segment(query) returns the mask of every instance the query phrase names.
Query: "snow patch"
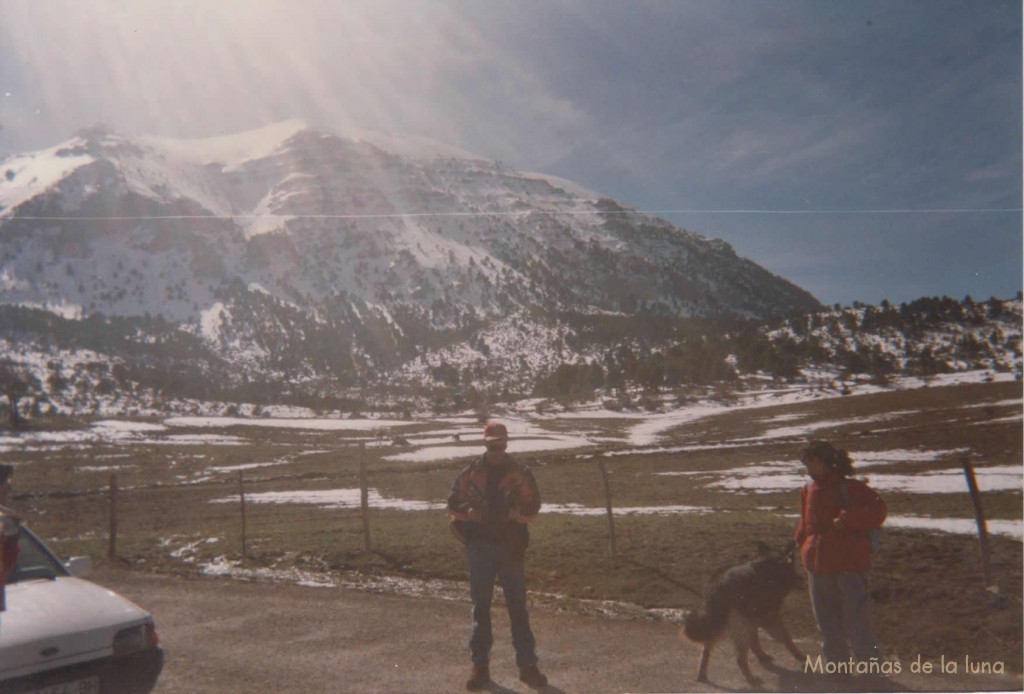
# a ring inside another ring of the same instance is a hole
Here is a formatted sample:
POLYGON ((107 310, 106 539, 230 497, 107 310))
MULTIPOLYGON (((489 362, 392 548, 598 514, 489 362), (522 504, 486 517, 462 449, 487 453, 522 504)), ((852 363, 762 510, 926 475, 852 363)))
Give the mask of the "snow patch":
MULTIPOLYGON (((341 489, 270 492, 246 494, 246 501, 253 503, 286 504, 301 504, 314 505, 324 508, 340 509, 361 507, 361 492, 359 488, 341 489)), ((381 495, 376 489, 370 488, 368 492, 368 505, 375 509, 384 509, 408 511, 446 510, 446 503, 389 498, 381 495)), ((240 499, 237 495, 211 500, 211 503, 239 503, 240 499)))

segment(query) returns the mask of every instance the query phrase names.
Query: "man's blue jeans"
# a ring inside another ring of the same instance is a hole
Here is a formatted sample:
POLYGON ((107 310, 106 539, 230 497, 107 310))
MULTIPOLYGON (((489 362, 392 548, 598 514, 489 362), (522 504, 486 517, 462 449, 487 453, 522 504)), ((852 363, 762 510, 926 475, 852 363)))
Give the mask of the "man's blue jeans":
POLYGON ((512 639, 518 667, 526 667, 536 665, 538 661, 535 650, 535 639, 530 627, 526 601, 526 589, 525 568, 522 561, 514 561, 510 558, 504 544, 473 538, 467 544, 467 551, 473 623, 470 647, 472 662, 476 665, 487 665, 493 641, 491 611, 495 577, 501 584, 511 624, 512 639))
POLYGON ((823 637, 823 654, 826 659, 833 662, 847 661, 852 653, 857 660, 866 661, 873 657, 881 658, 880 646, 872 625, 871 604, 866 572, 839 572, 841 573, 808 574, 811 601, 815 618, 823 637))

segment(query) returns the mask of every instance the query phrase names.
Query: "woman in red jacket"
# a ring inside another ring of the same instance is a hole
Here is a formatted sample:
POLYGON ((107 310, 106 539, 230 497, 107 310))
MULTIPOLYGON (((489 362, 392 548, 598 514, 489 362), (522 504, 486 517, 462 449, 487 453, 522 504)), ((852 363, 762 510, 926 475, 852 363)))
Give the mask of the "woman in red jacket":
POLYGON ((847 452, 824 441, 813 441, 802 452, 801 461, 812 479, 800 491, 801 517, 795 533, 795 541, 808 574, 813 611, 823 638, 823 655, 830 662, 845 662, 852 657, 862 661, 881 656, 880 647, 872 625, 870 596, 868 589, 868 572, 871 566, 871 530, 881 527, 887 512, 886 504, 876 492, 863 482, 852 478, 852 462, 847 452))

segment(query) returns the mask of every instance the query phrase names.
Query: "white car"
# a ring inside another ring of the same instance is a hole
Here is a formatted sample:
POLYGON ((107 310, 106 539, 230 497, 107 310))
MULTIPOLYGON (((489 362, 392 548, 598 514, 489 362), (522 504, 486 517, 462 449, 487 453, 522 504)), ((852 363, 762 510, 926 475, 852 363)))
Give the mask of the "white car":
POLYGON ((92 569, 88 558, 71 559, 66 566, 29 528, 21 527, 19 560, 9 576, 6 591, 6 610, 0 613, 0 692, 7 694, 142 694, 152 691, 163 665, 163 654, 151 614, 112 591, 78 577, 92 569))

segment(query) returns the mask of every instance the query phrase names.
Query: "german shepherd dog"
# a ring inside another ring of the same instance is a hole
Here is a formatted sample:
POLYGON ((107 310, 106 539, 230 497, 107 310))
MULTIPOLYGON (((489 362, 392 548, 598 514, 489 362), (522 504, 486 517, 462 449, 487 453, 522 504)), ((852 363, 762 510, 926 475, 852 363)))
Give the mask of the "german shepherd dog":
POLYGON ((750 685, 760 684, 760 680, 751 673, 747 663, 748 653, 751 649, 764 667, 774 660, 762 649, 758 636, 758 628, 764 628, 773 638, 782 643, 798 661, 803 662, 805 657, 794 644, 781 619, 781 606, 788 593, 800 583, 795 570, 794 546, 791 542, 783 552, 774 553, 763 542, 758 542, 759 558, 729 569, 710 585, 707 591, 704 611, 690 613, 686 616, 681 636, 702 645, 697 681, 708 682, 707 672, 713 645, 728 631, 735 646, 737 664, 750 685))

